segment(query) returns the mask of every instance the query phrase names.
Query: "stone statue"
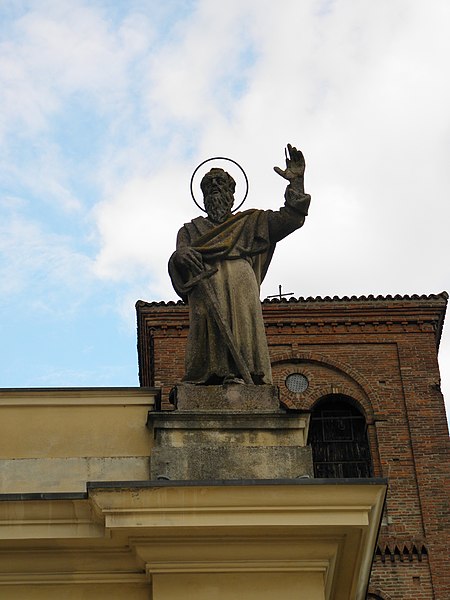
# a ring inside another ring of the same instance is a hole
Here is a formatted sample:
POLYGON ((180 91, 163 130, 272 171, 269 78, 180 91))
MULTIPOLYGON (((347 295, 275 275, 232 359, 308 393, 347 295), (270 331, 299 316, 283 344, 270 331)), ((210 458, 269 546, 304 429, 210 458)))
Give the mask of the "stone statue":
POLYGON ((288 144, 289 157, 286 151, 286 169, 275 167, 275 171, 289 182, 285 192, 285 204, 279 211, 250 209, 233 214, 235 181, 225 170, 212 168, 203 178, 200 185, 203 195, 207 217, 198 217, 183 226, 178 233, 176 249, 169 261, 169 271, 174 288, 180 297, 189 304, 190 326, 186 351, 186 371, 183 381, 187 383, 213 385, 232 383, 272 384, 272 375, 259 295, 260 285, 268 269, 276 243, 303 225, 310 202, 310 196, 304 193, 304 178, 305 162, 302 153, 288 144))

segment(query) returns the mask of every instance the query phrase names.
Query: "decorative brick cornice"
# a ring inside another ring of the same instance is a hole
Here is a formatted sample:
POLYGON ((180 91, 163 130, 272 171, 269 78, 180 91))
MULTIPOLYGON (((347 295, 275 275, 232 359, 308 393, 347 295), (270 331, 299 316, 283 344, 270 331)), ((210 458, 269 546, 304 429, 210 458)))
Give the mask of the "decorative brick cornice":
MULTIPOLYGON (((262 304, 263 314, 268 336, 272 334, 272 329, 276 328, 276 333, 283 333, 331 335, 353 333, 376 334, 433 332, 438 346, 440 340, 448 298, 446 291, 439 294, 422 295, 370 296, 297 298, 264 300, 262 304)), ((146 302, 139 300, 136 304, 138 323, 138 334, 143 326, 171 335, 175 328, 179 332, 189 326, 187 305, 181 301, 157 302, 146 302)))
POLYGON ((187 306, 186 303, 180 300, 176 301, 155 301, 149 302, 141 300, 138 300, 135 305, 137 310, 145 308, 163 307, 176 306, 187 306))
POLYGON ((340 296, 327 296, 323 297, 319 296, 313 297, 284 298, 280 299, 276 298, 269 299, 267 298, 263 300, 263 304, 283 304, 300 303, 323 302, 375 302, 398 302, 424 300, 429 301, 438 300, 446 302, 449 297, 448 292, 444 291, 438 294, 422 294, 402 295, 398 294, 394 295, 366 295, 356 296, 357 295, 338 297, 340 296))
POLYGON ((391 334, 431 332, 435 334, 437 340, 440 324, 439 319, 432 316, 421 315, 413 316, 402 315, 395 319, 390 315, 383 316, 378 314, 362 315, 347 315, 340 317, 333 315, 306 315, 284 315, 280 312, 275 315, 269 314, 263 311, 267 335, 286 333, 301 335, 321 335, 370 334, 391 334))
MULTIPOLYGON (((276 298, 270 299, 267 298, 263 300, 263 304, 281 304, 318 303, 339 302, 343 303, 380 302, 382 303, 391 302, 428 301, 437 301, 446 303, 449 297, 448 292, 444 291, 437 294, 387 295, 366 295, 356 296, 356 295, 340 297, 336 296, 297 297, 299 298, 292 297, 288 299, 284 298, 280 299, 276 298)), ((150 302, 139 300, 136 303, 136 308, 141 307, 176 306, 184 306, 186 305, 182 300, 174 301, 156 301, 150 302)))
POLYGON ((428 556, 428 551, 424 540, 419 539, 410 541, 391 539, 380 539, 378 542, 375 554, 375 561, 381 561, 382 563, 391 562, 403 562, 416 560, 420 562, 426 557, 428 556))
POLYGON ((270 335, 272 328, 276 328, 278 333, 285 333, 331 335, 353 333, 376 334, 434 332, 437 346, 439 344, 448 298, 447 292, 441 294, 404 296, 371 296, 334 298, 328 297, 323 298, 275 299, 263 302, 262 307, 268 335, 270 335))

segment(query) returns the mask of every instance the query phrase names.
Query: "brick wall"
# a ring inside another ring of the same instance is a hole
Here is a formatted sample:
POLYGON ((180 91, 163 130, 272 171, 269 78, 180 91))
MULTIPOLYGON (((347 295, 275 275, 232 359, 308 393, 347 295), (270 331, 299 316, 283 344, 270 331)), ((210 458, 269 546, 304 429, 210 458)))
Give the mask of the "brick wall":
MULTIPOLYGON (((437 352, 447 301, 447 294, 427 296, 307 299, 263 302, 263 311, 275 383, 279 386, 281 400, 287 407, 310 411, 319 399, 330 394, 343 394, 354 399, 365 414, 375 476, 387 477, 389 482, 388 498, 371 580, 371 593, 384 599, 421 600, 448 600, 450 596, 449 542, 448 435, 443 398, 440 391, 437 352), (292 372, 300 372, 309 378, 308 390, 295 395, 285 387, 285 377, 292 372)), ((162 387, 163 407, 170 408, 168 397, 171 388, 183 378, 184 355, 188 326, 188 309, 181 303, 153 303, 137 302, 140 385, 162 387)))

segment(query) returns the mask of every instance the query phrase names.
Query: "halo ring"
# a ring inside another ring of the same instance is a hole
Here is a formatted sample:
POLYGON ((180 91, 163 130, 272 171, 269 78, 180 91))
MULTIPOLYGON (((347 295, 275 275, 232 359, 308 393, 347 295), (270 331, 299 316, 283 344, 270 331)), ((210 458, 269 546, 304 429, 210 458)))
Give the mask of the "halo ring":
POLYGON ((208 212, 197 202, 193 189, 194 178, 198 170, 205 164, 212 161, 217 160, 223 160, 228 161, 234 164, 239 168, 242 173, 244 177, 246 186, 246 190, 243 198, 239 205, 230 212, 235 213, 243 204, 248 196, 249 186, 247 175, 242 167, 239 163, 232 159, 225 157, 218 156, 207 159, 200 163, 195 170, 192 175, 190 183, 190 189, 192 198, 197 207, 204 212, 208 212))

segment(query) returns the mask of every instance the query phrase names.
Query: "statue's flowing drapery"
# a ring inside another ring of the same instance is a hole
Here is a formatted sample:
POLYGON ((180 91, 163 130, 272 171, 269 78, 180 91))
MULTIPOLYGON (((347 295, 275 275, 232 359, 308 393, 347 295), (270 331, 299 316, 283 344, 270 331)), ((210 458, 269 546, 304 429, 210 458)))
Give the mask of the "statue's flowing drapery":
MULTIPOLYGON (((199 217, 184 225, 178 233, 177 250, 187 246, 194 248, 202 255, 206 273, 213 273, 206 278, 218 309, 231 330, 237 347, 255 383, 260 384, 272 384, 270 363, 259 295, 260 285, 267 271, 277 242, 303 224, 310 200, 307 194, 288 197, 284 207, 277 211, 248 210, 229 217, 224 223, 216 224, 203 217, 199 217)), ((196 284, 190 285, 193 280, 192 274, 177 265, 175 251, 169 262, 169 271, 175 291, 190 305, 190 326, 186 351, 186 370, 184 381, 197 384, 220 383, 226 378, 241 376, 209 306, 211 295, 206 294, 201 278, 195 278, 196 284)))

